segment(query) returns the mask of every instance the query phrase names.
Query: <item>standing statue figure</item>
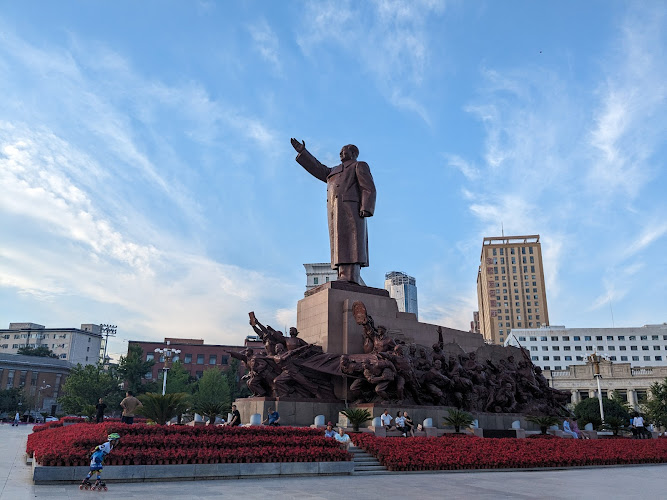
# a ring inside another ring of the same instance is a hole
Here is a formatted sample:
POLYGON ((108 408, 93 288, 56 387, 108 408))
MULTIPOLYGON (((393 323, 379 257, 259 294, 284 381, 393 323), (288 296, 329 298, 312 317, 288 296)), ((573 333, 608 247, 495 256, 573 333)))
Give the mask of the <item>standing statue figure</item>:
POLYGON ((331 254, 331 267, 338 270, 338 280, 360 284, 360 268, 369 266, 367 227, 366 218, 373 216, 376 198, 376 190, 368 164, 357 160, 359 149, 352 144, 344 146, 340 152, 341 164, 333 168, 321 164, 305 147, 305 143, 292 138, 291 143, 298 154, 296 160, 302 167, 315 177, 327 183, 327 207, 331 254))

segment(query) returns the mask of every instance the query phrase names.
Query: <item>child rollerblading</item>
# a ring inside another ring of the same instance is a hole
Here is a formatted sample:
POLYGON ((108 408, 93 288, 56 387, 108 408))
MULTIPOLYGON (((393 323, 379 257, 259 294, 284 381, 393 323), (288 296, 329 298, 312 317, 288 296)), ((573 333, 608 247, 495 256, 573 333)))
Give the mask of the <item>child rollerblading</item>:
POLYGON ((94 448, 92 453, 90 465, 90 471, 80 485, 80 489, 86 489, 99 490, 97 491, 107 490, 106 484, 101 480, 101 474, 103 467, 103 463, 104 459, 118 443, 120 439, 119 434, 115 433, 108 434, 108 441, 94 448), (93 474, 97 474, 97 478, 95 484, 92 484, 90 480, 93 474))

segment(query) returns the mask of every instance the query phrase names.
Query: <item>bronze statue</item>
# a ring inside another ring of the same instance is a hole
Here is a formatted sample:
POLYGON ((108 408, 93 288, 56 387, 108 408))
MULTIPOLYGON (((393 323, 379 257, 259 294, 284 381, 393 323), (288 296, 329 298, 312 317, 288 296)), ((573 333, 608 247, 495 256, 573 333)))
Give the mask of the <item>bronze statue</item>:
POLYGON ((331 267, 338 270, 338 280, 360 284, 360 268, 369 266, 367 227, 366 218, 373 216, 376 198, 376 190, 368 164, 357 160, 359 153, 358 147, 350 144, 343 147, 340 152, 341 164, 333 168, 321 164, 305 147, 305 143, 292 138, 291 143, 297 153, 296 161, 313 176, 327 184, 327 207, 331 254, 331 267))

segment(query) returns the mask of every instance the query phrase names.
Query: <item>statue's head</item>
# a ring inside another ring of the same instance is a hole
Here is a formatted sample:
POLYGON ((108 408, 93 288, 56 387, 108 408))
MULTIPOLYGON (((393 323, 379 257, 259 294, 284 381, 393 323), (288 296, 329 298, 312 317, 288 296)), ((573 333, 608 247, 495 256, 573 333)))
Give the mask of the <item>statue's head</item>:
POLYGON ((296 337, 298 334, 298 330, 294 327, 290 327, 289 331, 289 335, 292 337, 296 337))
POLYGON ((384 338, 384 337, 386 333, 386 328, 383 326, 378 326, 377 329, 378 333, 378 337, 381 339, 384 338))
POLYGON ((275 346, 275 350, 276 354, 281 354, 285 352, 285 348, 282 344, 278 344, 275 346))
POLYGON ((359 153, 359 149, 355 145, 350 144, 343 146, 340 153, 340 157, 341 161, 350 160, 357 160, 359 153))
POLYGON ((436 359, 434 363, 434 367, 438 370, 440 370, 442 367, 441 361, 438 359, 436 359))
POLYGON ((440 345, 438 343, 434 343, 432 347, 433 351, 437 353, 440 353, 441 351, 440 345))

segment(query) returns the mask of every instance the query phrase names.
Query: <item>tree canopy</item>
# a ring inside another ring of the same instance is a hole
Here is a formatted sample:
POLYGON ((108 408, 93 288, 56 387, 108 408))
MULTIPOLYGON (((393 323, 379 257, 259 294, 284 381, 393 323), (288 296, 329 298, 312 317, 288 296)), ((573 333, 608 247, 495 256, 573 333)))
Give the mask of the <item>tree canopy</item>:
POLYGON ((122 390, 119 386, 119 379, 112 370, 106 371, 99 365, 84 365, 78 364, 69 374, 63 386, 63 395, 57 398, 66 414, 84 414, 90 411, 89 407, 95 405, 99 398, 104 398, 108 408, 113 411, 118 408, 123 395, 122 390))
POLYGON ((25 393, 19 388, 12 388, 5 390, 0 390, 0 413, 7 412, 14 412, 19 410, 19 403, 21 403, 23 409, 27 409, 27 405, 25 403, 25 393))
MULTIPOLYGON (((591 422, 596 429, 601 426, 602 422, 600 414, 598 398, 587 398, 576 405, 574 409, 575 416, 580 420, 580 425, 585 425, 591 422)), ((611 399, 603 398, 603 406, 605 418, 615 417, 629 423, 630 415, 624 406, 611 399)))
POLYGON ((646 415, 648 421, 657 426, 667 427, 667 378, 662 382, 655 382, 650 388, 651 397, 647 401, 642 404, 642 409, 646 415))
POLYGON ((143 352, 140 346, 130 344, 127 356, 121 356, 119 361, 118 370, 119 375, 126 385, 126 388, 134 393, 135 395, 147 392, 157 392, 157 384, 154 382, 143 383, 142 378, 155 364, 155 360, 143 361, 143 352))
POLYGON ((185 369, 180 361, 174 361, 172 364, 167 376, 166 393, 171 394, 182 393, 191 394, 194 388, 194 379, 190 376, 189 372, 185 369))
POLYGON ((17 350, 17 354, 32 356, 43 357, 58 358, 58 356, 45 345, 41 345, 37 347, 32 347, 26 346, 22 347, 17 350))
POLYGON ((198 413, 207 416, 214 422, 216 416, 230 409, 231 405, 230 392, 225 376, 222 372, 214 368, 205 371, 200 379, 197 383, 196 391, 193 397, 193 409, 198 413))

